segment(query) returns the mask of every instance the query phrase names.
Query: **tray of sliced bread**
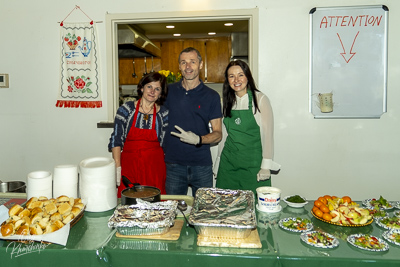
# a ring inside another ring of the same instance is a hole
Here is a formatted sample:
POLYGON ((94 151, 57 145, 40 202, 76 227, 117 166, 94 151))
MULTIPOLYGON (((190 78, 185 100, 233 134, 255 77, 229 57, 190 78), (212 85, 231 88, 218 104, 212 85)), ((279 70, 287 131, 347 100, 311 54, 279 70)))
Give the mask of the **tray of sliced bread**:
POLYGON ((2 236, 5 237, 16 235, 40 235, 52 233, 60 229, 69 223, 71 227, 78 222, 84 213, 85 206, 80 198, 74 198, 63 195, 56 198, 49 199, 46 197, 32 197, 23 205, 16 204, 10 208, 8 212, 9 216, 1 225, 0 231, 2 236))

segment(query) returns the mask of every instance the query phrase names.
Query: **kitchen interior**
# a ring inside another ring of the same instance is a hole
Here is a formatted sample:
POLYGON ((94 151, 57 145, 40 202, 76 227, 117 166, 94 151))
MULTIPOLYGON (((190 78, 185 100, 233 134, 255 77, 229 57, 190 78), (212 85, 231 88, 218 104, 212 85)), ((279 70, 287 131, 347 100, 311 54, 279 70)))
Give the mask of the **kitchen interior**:
POLYGON ((136 99, 137 95, 136 89, 139 81, 145 74, 150 72, 164 70, 170 71, 176 75, 179 71, 178 64, 178 59, 180 51, 185 48, 191 46, 199 50, 203 58, 203 68, 200 74, 200 78, 211 88, 222 94, 222 84, 224 80, 224 71, 229 61, 239 59, 248 62, 248 20, 223 20, 219 21, 185 22, 150 23, 130 24, 118 24, 118 31, 119 90, 119 106, 128 101, 136 99))

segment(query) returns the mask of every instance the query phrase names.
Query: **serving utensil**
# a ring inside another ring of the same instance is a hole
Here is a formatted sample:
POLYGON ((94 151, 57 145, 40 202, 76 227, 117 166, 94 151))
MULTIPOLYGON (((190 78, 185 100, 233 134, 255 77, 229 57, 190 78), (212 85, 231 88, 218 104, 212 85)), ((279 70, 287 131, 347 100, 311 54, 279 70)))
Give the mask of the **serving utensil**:
POLYGON ((133 78, 137 78, 137 76, 135 70, 135 63, 134 58, 132 64, 133 62, 133 71, 132 76, 133 78))

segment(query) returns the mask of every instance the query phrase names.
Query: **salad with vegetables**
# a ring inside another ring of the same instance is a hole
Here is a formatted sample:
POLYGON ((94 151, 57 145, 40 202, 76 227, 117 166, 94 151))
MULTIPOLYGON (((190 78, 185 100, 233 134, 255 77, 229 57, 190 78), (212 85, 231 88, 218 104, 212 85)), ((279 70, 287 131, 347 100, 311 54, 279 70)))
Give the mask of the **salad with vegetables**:
POLYGON ((399 243, 400 243, 400 232, 390 232, 390 234, 388 236, 389 239, 394 242, 399 243))
POLYGON ((362 235, 354 239, 354 244, 360 247, 369 249, 380 250, 385 248, 385 244, 380 242, 376 237, 368 235, 362 235))
POLYGON ((379 199, 374 199, 376 198, 371 199, 370 204, 372 206, 376 209, 381 209, 381 208, 385 209, 389 209, 393 207, 386 199, 381 196, 380 197, 379 199))
POLYGON ((398 229, 400 229, 400 218, 398 217, 384 217, 378 221, 383 227, 385 226, 389 228, 398 229))
POLYGON ((328 236, 324 233, 318 232, 319 231, 315 231, 313 232, 307 233, 307 241, 317 246, 321 246, 325 247, 332 246, 335 244, 333 244, 334 238, 332 238, 328 236))
POLYGON ((297 217, 299 218, 288 218, 288 220, 284 221, 282 221, 282 225, 287 228, 289 229, 293 229, 298 230, 300 231, 309 229, 308 226, 311 222, 309 219, 304 219, 297 217))

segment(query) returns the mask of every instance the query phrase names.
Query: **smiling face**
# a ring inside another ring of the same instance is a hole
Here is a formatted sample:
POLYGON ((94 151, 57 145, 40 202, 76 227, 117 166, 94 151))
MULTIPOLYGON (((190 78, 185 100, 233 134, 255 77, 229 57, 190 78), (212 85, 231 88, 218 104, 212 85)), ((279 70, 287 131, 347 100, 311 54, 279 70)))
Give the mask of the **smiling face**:
POLYGON ((141 89, 143 94, 142 97, 143 98, 149 102, 155 102, 160 96, 162 91, 161 84, 159 81, 153 81, 155 82, 151 82, 144 85, 142 89, 141 89))
POLYGON ((202 68, 203 64, 202 60, 200 63, 197 53, 194 51, 190 51, 192 52, 183 53, 180 55, 179 62, 179 68, 181 72, 184 79, 187 80, 194 80, 199 79, 199 73, 202 68))
POLYGON ((234 90, 236 95, 240 97, 241 97, 247 93, 247 88, 248 80, 244 72, 240 66, 236 65, 229 68, 227 74, 228 80, 230 87, 234 90))

